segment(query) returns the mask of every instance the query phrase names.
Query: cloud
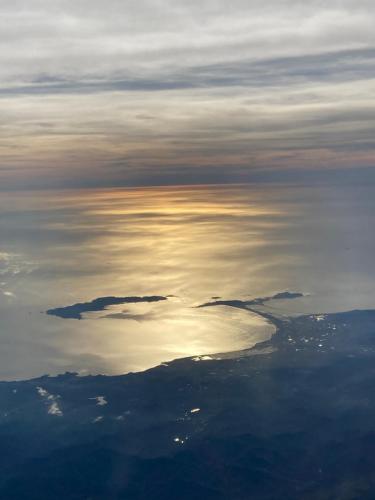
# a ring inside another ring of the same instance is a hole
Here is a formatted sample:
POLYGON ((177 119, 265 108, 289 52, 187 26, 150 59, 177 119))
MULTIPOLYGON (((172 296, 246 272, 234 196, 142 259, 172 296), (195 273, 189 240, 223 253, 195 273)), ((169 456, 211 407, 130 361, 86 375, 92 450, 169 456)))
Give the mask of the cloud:
POLYGON ((269 169, 312 169, 368 167, 373 165, 374 145, 375 35, 372 24, 375 13, 375 4, 369 1, 333 0, 329 4, 316 0, 306 3, 293 0, 273 0, 269 2, 236 0, 230 4, 217 0, 183 2, 179 0, 107 1, 61 0, 51 3, 40 0, 13 2, 3 1, 0 25, 0 98, 2 106, 0 150, 0 180, 2 189, 24 187, 126 185, 183 182, 197 178, 210 182, 228 181, 269 169))
POLYGON ((97 406, 104 406, 108 404, 108 403, 105 397, 103 396, 95 396, 97 397, 89 398, 91 400, 95 400, 97 406))
POLYGON ((345 49, 371 45, 374 41, 371 16, 375 11, 374 4, 366 1, 331 1, 328 6, 317 0, 305 4, 292 0, 266 2, 237 0, 229 4, 220 0, 197 2, 143 0, 143 2, 110 0, 104 4, 98 0, 69 2, 60 0, 50 3, 40 0, 16 2, 5 1, 2 6, 1 47, 1 63, 8 62, 11 57, 13 65, 1 64, 3 80, 37 80, 42 73, 51 82, 58 78, 76 75, 115 74, 123 70, 132 75, 141 75, 165 71, 169 67, 182 67, 209 62, 250 58, 257 59, 279 55, 317 53, 341 48, 345 49))
MULTIPOLYGON (((89 78, 83 76, 81 79, 54 77, 42 74, 37 76, 23 85, 12 85, 0 87, 0 96, 44 95, 79 94, 95 94, 105 92, 156 92, 174 90, 237 87, 256 88, 263 86, 271 87, 289 84, 295 85, 306 82, 310 83, 324 81, 340 82, 345 81, 374 79, 375 75, 374 63, 375 59, 375 49, 369 48, 341 50, 333 52, 256 60, 244 59, 207 65, 187 66, 183 68, 173 66, 163 73, 152 75, 147 78, 117 74, 111 77, 99 75, 89 78)), ((151 119, 147 114, 139 114, 138 118, 151 119)), ((53 124, 40 122, 41 127, 49 127, 53 124)))
POLYGON ((59 406, 58 401, 60 397, 59 395, 55 395, 51 394, 45 389, 42 387, 38 386, 36 389, 40 397, 44 399, 48 407, 47 413, 50 415, 59 417, 63 416, 63 413, 59 406))

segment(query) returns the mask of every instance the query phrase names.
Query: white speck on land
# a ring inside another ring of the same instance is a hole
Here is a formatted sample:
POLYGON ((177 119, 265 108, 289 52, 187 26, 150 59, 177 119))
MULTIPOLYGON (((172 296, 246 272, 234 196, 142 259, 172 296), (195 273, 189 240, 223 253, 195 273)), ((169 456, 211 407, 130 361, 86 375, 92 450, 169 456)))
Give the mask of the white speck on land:
POLYGON ((177 436, 172 440, 177 444, 184 444, 189 438, 189 436, 184 436, 186 437, 181 438, 177 436))
POLYGON ((319 316, 315 316, 316 321, 324 321, 326 319, 326 315, 317 315, 319 316))
POLYGON ((197 362, 202 361, 207 361, 212 360, 214 359, 210 356, 207 355, 203 356, 198 356, 193 358, 193 361, 197 362))
POLYGON ((175 443, 180 444, 184 444, 186 439, 187 439, 187 437, 184 439, 179 437, 175 437, 174 440, 175 443))

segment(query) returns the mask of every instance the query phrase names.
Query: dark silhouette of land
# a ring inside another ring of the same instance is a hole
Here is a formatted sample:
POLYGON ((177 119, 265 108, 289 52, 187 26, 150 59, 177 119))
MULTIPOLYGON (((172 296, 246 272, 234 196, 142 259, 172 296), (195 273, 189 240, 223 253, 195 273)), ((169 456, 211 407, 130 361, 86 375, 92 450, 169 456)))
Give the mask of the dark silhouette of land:
POLYGON ((45 314, 57 316, 64 319, 82 319, 82 314, 88 312, 94 312, 101 311, 112 305, 116 305, 130 303, 153 302, 163 301, 167 300, 167 297, 161 296, 149 296, 139 297, 135 296, 129 297, 119 297, 110 296, 106 297, 99 297, 89 302, 77 303, 69 306, 51 309, 47 310, 45 314))
MULTIPOLYGON (((0 499, 9 500, 146 500, 247 500, 251 499, 270 500, 325 500, 374 499, 375 484, 375 310, 292 317, 275 317, 260 305, 259 313, 275 326, 276 331, 271 339, 243 352, 226 357, 217 355, 180 359, 140 373, 117 376, 80 376, 70 373, 56 377, 43 377, 27 381, 0 383, 0 499)), ((233 300, 235 308, 242 301, 233 300)))

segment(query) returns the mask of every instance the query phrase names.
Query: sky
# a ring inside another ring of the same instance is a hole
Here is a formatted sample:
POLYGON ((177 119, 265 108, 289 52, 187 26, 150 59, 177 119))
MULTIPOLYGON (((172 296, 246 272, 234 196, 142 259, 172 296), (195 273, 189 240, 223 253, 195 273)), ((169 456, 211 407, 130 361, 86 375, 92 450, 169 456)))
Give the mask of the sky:
POLYGON ((375 29, 375 2, 368 0, 313 0, 306 2, 291 0, 188 0, 2 0, 0 10, 0 189, 88 187, 240 182, 289 180, 298 177, 308 179, 347 176, 352 179, 361 172, 370 177, 374 168, 375 134, 375 29))

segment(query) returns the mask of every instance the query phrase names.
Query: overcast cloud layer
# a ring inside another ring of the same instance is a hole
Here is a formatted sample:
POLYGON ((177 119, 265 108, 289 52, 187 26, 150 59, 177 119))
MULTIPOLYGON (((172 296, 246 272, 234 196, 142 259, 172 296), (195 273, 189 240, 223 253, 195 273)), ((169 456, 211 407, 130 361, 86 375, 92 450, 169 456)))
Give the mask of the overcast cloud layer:
POLYGON ((375 73, 375 4, 371 1, 338 0, 301 2, 292 0, 175 1, 163 0, 122 1, 2 0, 0 21, 0 181, 3 189, 24 187, 125 185, 206 182, 232 182, 263 178, 278 179, 285 172, 321 172, 370 168, 374 165, 375 73))

